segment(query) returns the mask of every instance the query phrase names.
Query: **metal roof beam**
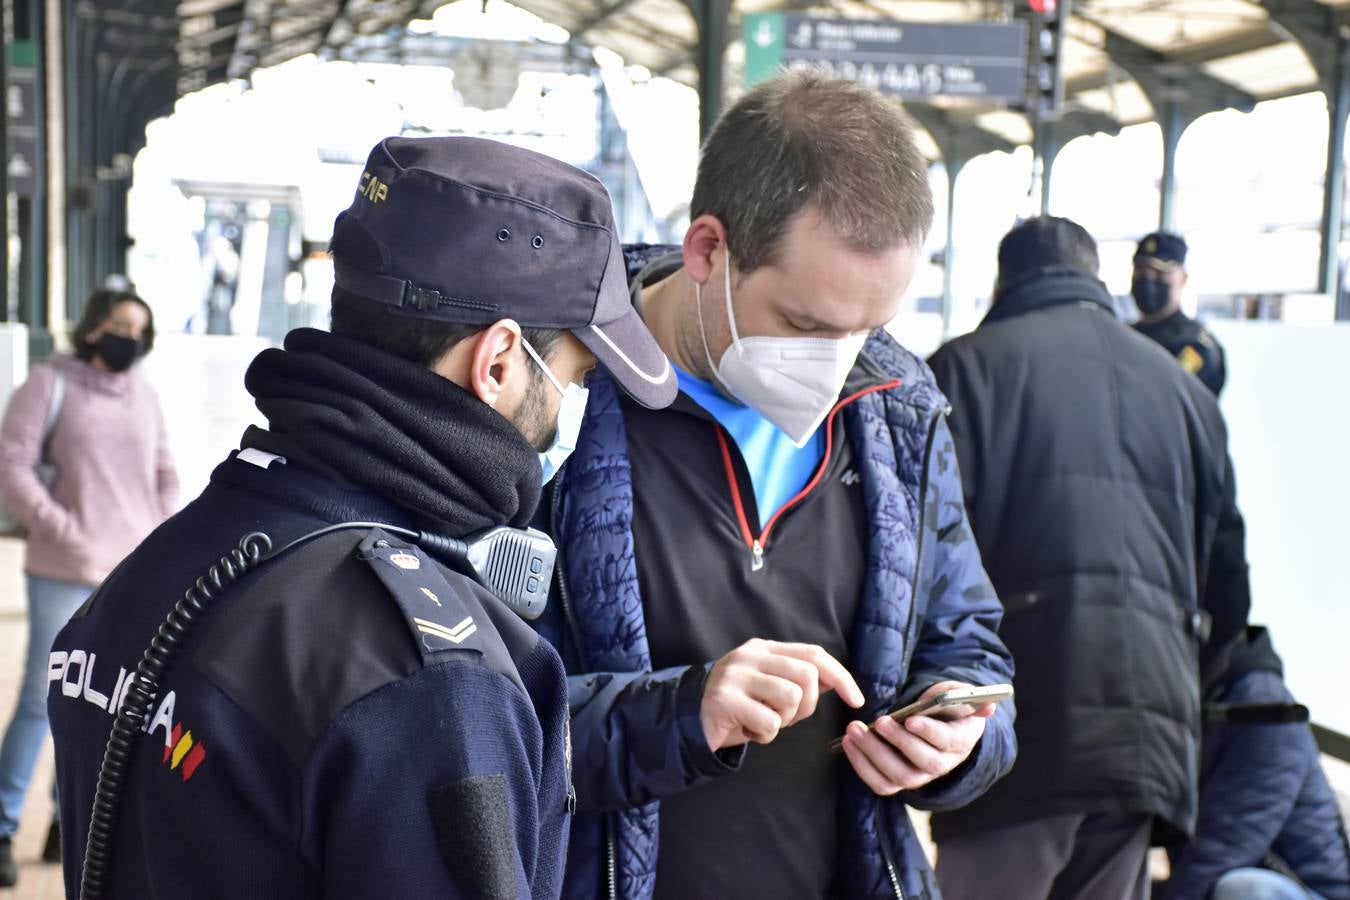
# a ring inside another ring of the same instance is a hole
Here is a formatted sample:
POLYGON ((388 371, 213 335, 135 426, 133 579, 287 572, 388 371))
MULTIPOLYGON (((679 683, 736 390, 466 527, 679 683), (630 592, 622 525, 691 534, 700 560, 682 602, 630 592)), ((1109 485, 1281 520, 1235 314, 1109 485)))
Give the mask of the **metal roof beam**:
POLYGON ((675 69, 687 64, 693 64, 696 48, 686 47, 678 51, 672 53, 658 63, 652 70, 653 74, 657 76, 665 76, 675 69))
MULTIPOLYGON (((692 52, 678 36, 660 30, 652 24, 634 16, 628 16, 611 20, 591 27, 591 32, 601 27, 606 32, 614 32, 648 42, 655 49, 668 51, 668 55, 677 56, 688 52, 692 63, 692 52)), ((574 34, 570 42, 578 45, 593 46, 601 41, 590 42, 578 41, 574 34)))
POLYGON ((81 3, 75 6, 75 16, 82 20, 101 24, 131 26, 135 28, 174 32, 178 30, 178 20, 172 15, 163 15, 146 12, 139 12, 129 9, 100 9, 93 4, 81 3))
POLYGON ((578 23, 571 31, 572 39, 579 40, 588 32, 594 28, 606 22, 611 18, 633 4, 636 0, 610 0, 578 23))
POLYGON ((288 15, 284 18, 273 19, 267 26, 267 36, 278 44, 304 37, 325 34, 332 24, 325 13, 321 13, 316 6, 299 11, 294 15, 288 15))
POLYGON ((185 18, 212 13, 237 4, 240 0, 186 0, 178 5, 176 13, 179 18, 185 18))
POLYGON ((235 23, 230 25, 222 26, 214 30, 199 34, 194 34, 188 37, 181 38, 182 43, 198 46, 207 45, 213 45, 226 39, 233 38, 237 39, 243 28, 243 23, 235 23))
POLYGON ((1104 49, 1110 59, 1134 79, 1154 107, 1155 115, 1161 116, 1170 103, 1179 109, 1188 122, 1208 113, 1229 108, 1249 113, 1257 101, 1252 95, 1210 74, 1198 65, 1178 61, 1096 23, 1101 28, 1105 38, 1104 49))
POLYGON ((1344 154, 1347 117, 1350 113, 1350 27, 1346 12, 1312 0, 1256 0, 1273 21, 1289 32, 1300 45, 1317 74, 1328 105, 1329 130, 1320 231, 1318 290, 1336 298, 1338 318, 1342 316, 1340 250, 1344 227, 1343 201, 1345 178, 1344 154))
MULTIPOLYGON (((1285 39, 1273 28, 1265 26, 1260 28, 1239 32, 1208 41, 1200 42, 1183 50, 1165 55, 1166 64, 1179 63, 1187 65, 1198 66, 1251 52, 1267 49, 1285 43, 1285 39)), ((1116 81, 1108 70, 1083 75, 1069 81, 1066 86, 1066 94, 1074 95, 1087 91, 1107 88, 1116 81)))
POLYGON ((1201 65, 1248 53, 1270 48, 1285 43, 1285 39, 1270 23, 1259 27, 1196 43, 1186 48, 1167 55, 1167 61, 1192 65, 1201 65))
POLYGON ((1335 87, 1337 62, 1347 19, 1344 11, 1313 0, 1256 0, 1257 4, 1266 11, 1271 20, 1289 33, 1302 48, 1318 75, 1323 90, 1330 93, 1335 87))
POLYGON ((1043 159, 1046 173, 1043 177, 1043 184, 1048 184, 1049 177, 1048 173, 1060 151, 1072 141, 1080 137, 1101 133, 1113 136, 1118 135, 1123 126, 1120 122, 1107 114, 1091 110, 1067 110, 1057 119, 1040 123, 1040 129, 1034 140, 1038 155, 1043 159))
POLYGON ((1078 109, 1067 110, 1057 121, 1051 123, 1061 147, 1079 137, 1101 133, 1113 136, 1118 135, 1123 127, 1122 122, 1107 114, 1096 110, 1078 109))
POLYGON ((148 49, 173 52, 181 43, 172 35, 163 33, 147 32, 132 33, 120 30, 109 30, 103 34, 108 44, 116 47, 116 51, 104 50, 101 55, 110 58, 119 58, 130 55, 138 55, 136 51, 148 49))
POLYGON ((905 104, 905 111, 930 134, 937 145, 949 170, 957 170, 972 158, 991 152, 1012 152, 1017 146, 1005 138, 982 127, 973 120, 955 116, 949 111, 928 104, 905 104))
POLYGON ((1232 108, 1244 113, 1252 110, 1257 100, 1252 95, 1208 73, 1197 63, 1190 63, 1165 55, 1102 26, 1106 52, 1111 60, 1133 78, 1148 99, 1162 131, 1163 145, 1163 169, 1160 187, 1160 226, 1165 229, 1173 227, 1175 212, 1176 154, 1182 135, 1192 122, 1207 113, 1232 108))
MULTIPOLYGON (((343 20, 350 4, 350 0, 337 0, 337 4, 324 35, 321 46, 332 46, 333 42, 332 40, 334 32, 339 22, 343 20)), ((355 34, 355 26, 349 23, 349 26, 355 34)))

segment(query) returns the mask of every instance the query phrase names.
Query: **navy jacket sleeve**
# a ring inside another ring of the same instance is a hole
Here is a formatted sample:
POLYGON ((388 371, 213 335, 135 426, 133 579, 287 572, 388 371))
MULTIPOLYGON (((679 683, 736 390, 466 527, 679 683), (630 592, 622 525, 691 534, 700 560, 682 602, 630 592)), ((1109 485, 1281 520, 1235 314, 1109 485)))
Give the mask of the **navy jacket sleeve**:
MULTIPOLYGON (((568 684, 572 726, 573 779, 579 812, 590 812, 634 808, 738 770, 745 751, 743 747, 713 753, 707 744, 698 713, 709 666, 675 667, 654 672, 602 672, 569 674, 568 684)), ((586 668, 577 658, 576 639, 569 631, 559 598, 555 594, 533 626, 562 656, 569 673, 586 668)), ((542 506, 533 524, 546 532, 552 528, 542 506)))
POLYGON ((333 721, 304 768, 303 799, 307 820, 301 839, 324 877, 325 898, 415 897, 468 898, 558 896, 567 827, 567 779, 560 749, 565 721, 553 723, 559 733, 546 736, 528 699, 512 680, 473 661, 435 665, 379 689, 346 709, 333 721))
POLYGON ((573 778, 580 810, 587 811, 632 808, 687 789, 739 768, 745 747, 713 752, 707 743, 699 713, 709 666, 673 667, 649 673, 594 673, 569 677, 569 700, 573 718, 573 778))
POLYGON ((1245 523, 1237 506, 1234 471, 1231 458, 1226 458, 1221 496, 1219 500, 1219 513, 1201 598, 1202 607, 1212 618, 1209 641, 1202 650, 1202 663, 1207 669, 1210 658, 1236 640, 1245 628, 1250 608, 1249 570, 1245 554, 1245 523))
MULTIPOLYGON (((1172 855, 1172 875, 1154 895, 1162 900, 1182 900, 1207 897, 1220 875, 1235 868, 1260 865, 1292 812, 1309 766, 1317 763, 1305 750, 1303 738, 1308 726, 1301 724, 1227 724, 1207 728, 1204 736, 1207 765, 1202 776, 1195 838, 1172 855)), ((1261 671, 1246 674, 1224 698, 1228 704, 1294 702, 1276 673, 1261 671)))
MULTIPOLYGON (((944 421, 938 424, 929 479, 930 508, 936 516, 936 543, 923 551, 935 554, 928 587, 928 602, 909 672, 906 695, 917 696, 938 681, 952 680, 981 685, 1012 682, 1013 659, 997 634, 1003 609, 984 569, 968 520, 962 493, 960 471, 950 430, 944 421)), ((986 722, 984 735, 966 763, 947 776, 923 788, 901 795, 905 803, 916 808, 936 811, 960 807, 980 796, 1012 767, 1016 754, 1013 701, 1004 701, 986 722)))

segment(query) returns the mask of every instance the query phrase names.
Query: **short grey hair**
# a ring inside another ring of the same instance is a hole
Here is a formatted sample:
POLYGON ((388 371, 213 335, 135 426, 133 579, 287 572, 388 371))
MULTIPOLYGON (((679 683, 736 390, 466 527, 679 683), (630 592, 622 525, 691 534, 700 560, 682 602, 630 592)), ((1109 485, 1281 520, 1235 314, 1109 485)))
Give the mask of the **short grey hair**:
POLYGON ((808 71, 782 74, 749 90, 720 117, 703 147, 690 209, 691 219, 710 213, 725 225, 730 254, 743 274, 774 262, 783 237, 795 216, 806 208, 816 208, 843 241, 860 252, 878 253, 906 243, 921 244, 934 219, 933 199, 926 172, 927 164, 915 141, 915 127, 897 103, 865 87, 808 71))

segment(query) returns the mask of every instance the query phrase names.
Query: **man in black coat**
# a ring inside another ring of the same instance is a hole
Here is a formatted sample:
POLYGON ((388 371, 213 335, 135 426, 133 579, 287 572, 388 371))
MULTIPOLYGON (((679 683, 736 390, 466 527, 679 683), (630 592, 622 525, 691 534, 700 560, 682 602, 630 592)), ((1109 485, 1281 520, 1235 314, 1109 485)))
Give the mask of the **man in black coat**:
POLYGON ((946 900, 993 897, 1146 898, 1146 852, 1152 837, 1191 831, 1195 822, 1201 671, 1221 671, 1224 653, 1244 627, 1249 601, 1242 520, 1237 512, 1223 420, 1211 392, 1112 314, 1112 298, 1099 279, 1096 243, 1070 220, 1046 217, 1023 222, 1006 236, 999 247, 999 276, 992 310, 976 331, 941 348, 930 363, 953 409, 950 419, 972 528, 1006 612, 1001 633, 1015 660, 1020 760, 986 795, 963 809, 934 816, 933 834, 939 848, 938 878, 946 900))

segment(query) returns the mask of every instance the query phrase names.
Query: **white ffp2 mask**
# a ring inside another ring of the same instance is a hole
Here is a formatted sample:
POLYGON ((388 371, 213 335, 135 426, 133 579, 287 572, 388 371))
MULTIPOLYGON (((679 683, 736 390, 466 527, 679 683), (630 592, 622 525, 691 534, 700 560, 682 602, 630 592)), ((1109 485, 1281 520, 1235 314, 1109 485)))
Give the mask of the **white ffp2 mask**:
POLYGON ((522 345, 562 397, 556 425, 557 435, 553 444, 548 450, 539 454, 543 474, 542 483, 547 484, 575 449, 584 417, 589 391, 584 387, 571 382, 564 388, 532 346, 522 336, 522 345))
POLYGON ((730 258, 728 250, 724 272, 726 310, 732 341, 717 364, 712 359, 703 324, 701 286, 695 281, 700 330, 706 357, 717 378, 737 400, 757 411, 787 435, 798 448, 805 445, 832 409, 868 337, 866 332, 839 339, 828 338, 739 336, 731 300, 730 258))

